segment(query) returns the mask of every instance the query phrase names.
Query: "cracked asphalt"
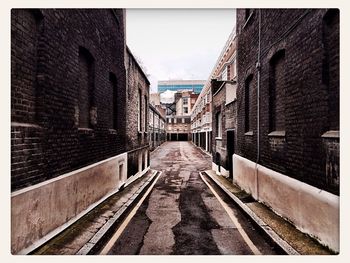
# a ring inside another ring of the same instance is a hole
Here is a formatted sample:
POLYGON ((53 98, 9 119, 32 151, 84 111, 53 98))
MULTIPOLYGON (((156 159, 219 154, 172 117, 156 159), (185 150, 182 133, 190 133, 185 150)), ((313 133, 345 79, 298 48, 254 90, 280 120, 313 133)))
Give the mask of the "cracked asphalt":
MULTIPOLYGON (((243 228, 247 235, 261 253, 270 255, 278 253, 274 246, 264 239, 249 221, 224 194, 219 194, 222 199, 233 212, 238 221, 240 226, 235 225, 217 198, 202 180, 198 172, 211 169, 211 158, 203 153, 189 142, 166 142, 151 155, 151 168, 163 172, 150 193, 118 239, 111 248, 108 254, 117 255, 216 255, 224 254, 229 255, 249 255, 254 253, 242 236, 239 227, 243 228)), ((215 191, 219 192, 215 185, 211 185, 215 191)))

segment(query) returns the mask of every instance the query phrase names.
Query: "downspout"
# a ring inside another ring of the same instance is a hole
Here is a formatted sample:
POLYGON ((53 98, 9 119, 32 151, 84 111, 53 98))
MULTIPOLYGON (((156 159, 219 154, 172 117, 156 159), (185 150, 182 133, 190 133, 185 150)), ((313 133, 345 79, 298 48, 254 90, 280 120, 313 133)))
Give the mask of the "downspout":
POLYGON ((258 9, 258 55, 256 67, 257 69, 257 153, 255 167, 255 171, 256 199, 259 200, 259 188, 258 183, 259 185, 258 176, 258 164, 260 156, 260 76, 261 66, 260 62, 261 54, 261 9, 258 9))

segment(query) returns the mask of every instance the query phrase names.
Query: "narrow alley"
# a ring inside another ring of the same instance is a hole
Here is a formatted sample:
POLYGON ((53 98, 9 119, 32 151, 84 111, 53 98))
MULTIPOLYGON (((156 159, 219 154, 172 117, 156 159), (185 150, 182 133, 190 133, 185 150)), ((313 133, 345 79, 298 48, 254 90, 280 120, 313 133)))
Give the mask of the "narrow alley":
POLYGON ((17 255, 325 255, 336 255, 345 250, 341 247, 340 178, 340 8, 140 8, 23 8, 17 6, 8 10, 8 26, 11 44, 7 54, 11 54, 11 106, 8 142, 11 146, 8 182, 3 186, 10 188, 9 199, 10 237, 8 254, 17 255))
POLYGON ((232 203, 225 203, 233 212, 234 216, 238 219, 239 225, 235 224, 216 197, 203 180, 199 172, 210 168, 211 161, 209 157, 192 144, 188 142, 166 142, 151 155, 151 168, 163 171, 153 189, 118 239, 106 245, 103 253, 118 255, 143 254, 168 255, 174 254, 185 255, 210 255, 227 254, 231 255, 254 254, 275 254, 274 248, 267 243, 244 216, 232 203))

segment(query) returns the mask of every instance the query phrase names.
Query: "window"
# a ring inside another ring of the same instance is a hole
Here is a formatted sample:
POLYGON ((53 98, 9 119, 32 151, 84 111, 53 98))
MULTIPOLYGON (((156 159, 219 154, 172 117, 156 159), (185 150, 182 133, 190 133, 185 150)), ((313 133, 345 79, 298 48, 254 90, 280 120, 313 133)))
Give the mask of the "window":
POLYGON ((184 107, 184 113, 187 114, 188 112, 188 107, 184 107))
POLYGON ((185 123, 185 118, 182 118, 182 123, 185 123))
POLYGON ((328 120, 329 126, 328 130, 339 130, 339 9, 329 9, 323 19, 323 33, 324 55, 323 61, 322 80, 327 89, 328 97, 328 120))
POLYGON ((144 114, 145 115, 144 122, 144 130, 146 133, 147 129, 147 123, 148 123, 147 119, 147 115, 148 109, 147 111, 148 107, 148 100, 147 96, 144 96, 145 107, 144 114))
POLYGON ((233 60, 229 67, 229 80, 233 80, 236 76, 236 59, 233 59, 233 60))
POLYGON ((252 83, 253 75, 249 75, 246 80, 245 83, 245 96, 244 94, 245 102, 245 132, 247 132, 251 131, 251 112, 252 104, 251 106, 252 88, 252 83))
POLYGON ((142 94, 141 89, 138 89, 138 131, 141 132, 142 130, 142 94))
POLYGON ((284 74, 285 70, 285 51, 281 50, 276 53, 270 60, 270 68, 269 91, 269 108, 270 132, 275 131, 285 131, 285 100, 284 102, 285 94, 285 78, 284 74))
POLYGON ((225 95, 226 100, 226 104, 228 104, 232 102, 236 99, 236 85, 230 83, 226 83, 225 85, 225 89, 226 97, 225 95))
POLYGON ((221 138, 222 136, 222 116, 221 112, 217 112, 216 115, 216 125, 217 137, 221 138))
POLYGON ((186 105, 188 104, 188 99, 189 98, 185 97, 183 99, 183 104, 186 105))
POLYGON ((35 9, 11 9, 11 16, 12 23, 11 30, 11 48, 13 52, 11 52, 11 114, 11 120, 13 121, 27 123, 36 123, 36 112, 38 91, 36 88, 36 80, 38 60, 38 47, 43 18, 39 10, 35 9))
POLYGON ((112 73, 109 74, 110 90, 111 96, 109 96, 109 108, 108 112, 109 116, 109 120, 108 125, 109 123, 109 128, 117 130, 117 81, 115 75, 112 73))
POLYGON ((78 104, 79 108, 79 127, 84 128, 91 128, 90 112, 92 104, 92 97, 94 85, 94 60, 92 56, 88 50, 80 46, 79 51, 79 73, 80 71, 79 80, 78 104))
POLYGON ((228 72, 227 67, 225 67, 221 75, 221 80, 226 81, 228 80, 227 76, 228 72))

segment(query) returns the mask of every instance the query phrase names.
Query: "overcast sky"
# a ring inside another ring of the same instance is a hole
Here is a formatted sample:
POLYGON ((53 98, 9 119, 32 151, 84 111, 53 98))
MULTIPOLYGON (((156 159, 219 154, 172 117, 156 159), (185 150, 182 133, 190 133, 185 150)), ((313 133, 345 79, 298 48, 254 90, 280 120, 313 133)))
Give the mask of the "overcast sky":
POLYGON ((151 83, 151 92, 156 92, 158 80, 179 79, 202 79, 207 80, 211 71, 235 24, 235 17, 236 13, 234 9, 127 9, 126 14, 126 28, 127 44, 134 55, 141 60, 144 67, 145 67, 151 83))

